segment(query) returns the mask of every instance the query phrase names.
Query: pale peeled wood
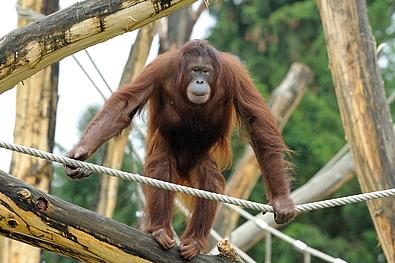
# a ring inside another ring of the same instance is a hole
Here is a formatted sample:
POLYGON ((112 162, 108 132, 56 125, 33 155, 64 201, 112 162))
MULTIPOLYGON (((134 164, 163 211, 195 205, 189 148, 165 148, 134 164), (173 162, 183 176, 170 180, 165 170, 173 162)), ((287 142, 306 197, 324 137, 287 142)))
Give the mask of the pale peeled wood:
MULTIPOLYGON (((151 236, 111 219, 77 206, 45 193, 5 173, 0 170, 0 234, 47 250, 85 262, 107 262, 111 263, 148 262, 166 263, 171 262, 186 262, 179 255, 179 248, 175 247, 167 251, 163 250, 151 236)), ((221 256, 197 255, 192 262, 211 262, 215 263, 232 261, 221 256)))
MULTIPOLYGON (((133 45, 128 59, 124 69, 123 75, 120 82, 120 87, 128 83, 140 73, 144 67, 150 50, 152 41, 156 31, 157 25, 155 22, 141 28, 133 45)), ((118 183, 119 178, 102 175, 100 178, 100 188, 98 202, 96 211, 99 213, 108 217, 112 217, 117 203, 118 183)), ((109 141, 103 165, 109 167, 116 169, 120 169, 124 159, 124 152, 128 142, 128 137, 131 131, 132 127, 130 126, 125 128, 120 135, 114 138, 109 141)))
MULTIPOLYGON (((363 192, 373 191, 395 187, 395 143, 391 117, 385 96, 383 82, 377 62, 375 41, 372 34, 367 14, 366 2, 362 0, 352 1, 341 1, 317 0, 326 39, 331 71, 346 136, 350 146, 352 156, 356 167, 357 177, 363 192)), ((369 210, 379 238, 380 243, 388 262, 395 262, 395 202, 391 199, 382 199, 368 202, 369 210)))
POLYGON ((192 3, 197 0, 147 0, 143 1, 117 0, 88 0, 82 1, 22 28, 13 31, 0 39, 0 93, 9 89, 19 82, 34 74, 43 68, 65 57, 90 46, 107 40, 120 34, 134 30, 159 18, 167 15, 182 7, 192 3))
MULTIPOLYGON (((277 123, 282 130, 291 114, 299 103, 304 93, 305 87, 309 85, 313 79, 313 73, 306 65, 299 63, 293 63, 287 75, 280 85, 274 90, 270 103, 271 111, 277 123)), ((228 181, 226 186, 225 193, 231 196, 244 199, 248 199, 258 180, 261 173, 254 152, 250 146, 247 146, 243 156, 238 163, 234 172, 228 181)), ((215 221, 214 228, 221 236, 228 236, 236 226, 240 216, 237 212, 225 207, 222 207, 218 216, 215 221)))
MULTIPOLYGON (((14 132, 14 142, 23 145, 40 149, 51 152, 53 151, 57 103, 58 97, 57 92, 58 70, 58 65, 53 65, 45 68, 34 75, 17 86, 16 104, 17 108, 14 132)), ((46 192, 49 190, 51 178, 53 170, 51 164, 42 160, 13 152, 12 159, 12 163, 10 171, 14 176, 46 192)), ((2 237, 0 252, 0 262, 5 263, 11 262, 16 263, 39 263, 41 260, 41 250, 23 243, 2 237)), ((24 0, 18 2, 22 7, 29 8, 40 13, 44 11, 50 13, 55 12, 58 6, 58 1, 53 1, 49 3, 45 0, 24 0)), ((18 18, 18 27, 26 26, 30 22, 22 18, 18 18)))

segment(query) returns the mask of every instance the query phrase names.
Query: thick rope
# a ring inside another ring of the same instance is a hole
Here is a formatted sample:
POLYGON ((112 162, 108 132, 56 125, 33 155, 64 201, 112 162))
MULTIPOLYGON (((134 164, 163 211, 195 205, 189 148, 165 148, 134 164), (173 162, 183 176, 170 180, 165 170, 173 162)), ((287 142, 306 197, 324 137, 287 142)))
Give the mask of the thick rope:
MULTIPOLYGON (((131 173, 121 171, 101 166, 60 156, 50 153, 27 147, 11 143, 0 141, 0 147, 6 149, 55 162, 68 166, 77 167, 90 171, 108 175, 121 178, 122 179, 136 182, 175 192, 181 192, 193 196, 206 199, 235 205, 264 212, 273 212, 273 208, 269 205, 259 203, 232 197, 202 190, 179 185, 131 173)), ((392 196, 395 196, 395 188, 391 189, 360 194, 311 203, 296 205, 296 210, 300 212, 306 212, 312 210, 330 207, 340 206, 348 204, 392 196)))

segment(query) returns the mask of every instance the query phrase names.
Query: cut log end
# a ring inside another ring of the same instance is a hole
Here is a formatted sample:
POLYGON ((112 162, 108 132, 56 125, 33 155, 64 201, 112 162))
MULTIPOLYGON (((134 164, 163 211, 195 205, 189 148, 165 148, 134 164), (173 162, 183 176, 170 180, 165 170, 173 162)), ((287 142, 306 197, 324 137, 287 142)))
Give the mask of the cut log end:
POLYGON ((236 250, 230 242, 231 241, 224 239, 226 240, 220 240, 217 244, 218 251, 219 251, 221 256, 225 258, 227 260, 231 262, 244 263, 244 262, 239 255, 236 250))

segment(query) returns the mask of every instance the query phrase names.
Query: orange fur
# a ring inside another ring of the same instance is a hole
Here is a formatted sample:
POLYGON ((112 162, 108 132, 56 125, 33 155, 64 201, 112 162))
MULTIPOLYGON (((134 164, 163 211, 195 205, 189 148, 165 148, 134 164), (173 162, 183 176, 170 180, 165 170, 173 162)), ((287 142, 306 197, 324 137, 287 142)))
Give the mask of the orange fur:
MULTIPOLYGON (((229 54, 220 52, 204 41, 194 40, 186 44, 183 48, 163 54, 150 63, 132 83, 123 87, 112 95, 103 108, 88 125, 79 144, 68 154, 71 158, 86 159, 104 142, 117 134, 130 123, 133 117, 149 102, 149 115, 147 141, 147 157, 144 172, 145 176, 176 183, 180 183, 212 192, 222 193, 224 189, 224 179, 220 171, 230 165, 232 157, 230 146, 231 129, 234 124, 243 124, 248 133, 259 164, 263 174, 269 200, 276 200, 273 205, 279 214, 282 222, 290 219, 294 214, 293 204, 289 197, 289 184, 287 178, 287 163, 283 156, 289 151, 282 138, 268 107, 255 87, 247 71, 237 58, 229 54), (203 62, 209 64, 211 71, 207 78, 210 90, 210 99, 203 104, 195 104, 187 98, 187 87, 192 81, 189 65, 203 62)), ((159 231, 161 246, 169 247, 168 240, 172 237, 171 224, 173 212, 174 193, 151 187, 145 187, 147 205, 144 214, 144 230, 150 233, 159 231)), ((191 201, 191 218, 182 237, 183 244, 197 244, 200 250, 205 247, 208 235, 218 207, 215 202, 196 198, 191 201)))

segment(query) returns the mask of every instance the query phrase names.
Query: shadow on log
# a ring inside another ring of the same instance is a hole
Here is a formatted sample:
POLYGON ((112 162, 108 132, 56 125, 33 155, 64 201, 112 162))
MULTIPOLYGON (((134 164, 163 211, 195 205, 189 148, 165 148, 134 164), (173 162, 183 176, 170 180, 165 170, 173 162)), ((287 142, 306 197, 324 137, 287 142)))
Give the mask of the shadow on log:
MULTIPOLYGON (((178 248, 174 248, 168 251, 163 250, 150 236, 142 232, 88 210, 69 203, 50 195, 44 193, 35 188, 24 183, 5 173, 0 170, 0 234, 7 237, 66 256, 82 261, 99 262, 188 262, 179 257, 178 248)), ((198 255, 192 262, 233 262, 220 255, 216 256, 198 255)))

